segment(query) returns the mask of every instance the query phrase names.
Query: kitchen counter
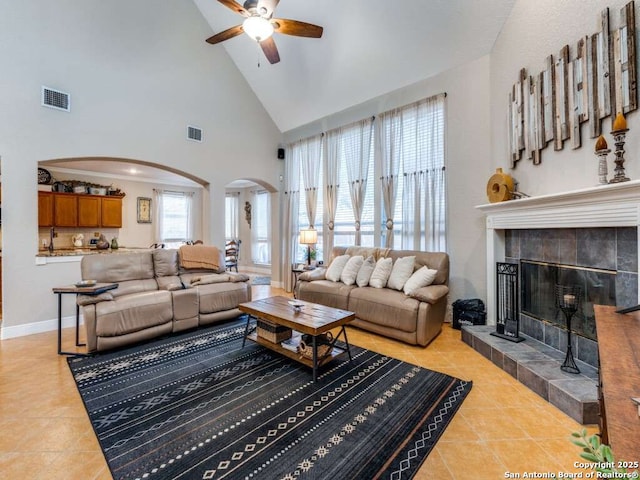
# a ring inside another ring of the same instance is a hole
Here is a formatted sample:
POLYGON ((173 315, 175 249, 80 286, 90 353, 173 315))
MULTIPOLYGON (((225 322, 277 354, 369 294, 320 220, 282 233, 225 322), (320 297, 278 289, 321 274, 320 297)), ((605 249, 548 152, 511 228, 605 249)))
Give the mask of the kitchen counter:
POLYGON ((104 250, 93 248, 66 248, 54 249, 53 253, 46 249, 41 249, 36 256, 41 257, 75 256, 82 255, 105 254, 131 253, 132 252, 149 251, 149 248, 138 248, 122 247, 114 250, 109 248, 104 250))
POLYGON ((52 252, 49 252, 48 249, 40 249, 36 255, 36 265, 45 265, 49 263, 74 262, 79 262, 86 255, 95 255, 122 254, 145 251, 150 251, 153 249, 138 247, 140 248, 121 247, 115 250, 109 249, 101 250, 94 248, 62 248, 56 249, 52 252))

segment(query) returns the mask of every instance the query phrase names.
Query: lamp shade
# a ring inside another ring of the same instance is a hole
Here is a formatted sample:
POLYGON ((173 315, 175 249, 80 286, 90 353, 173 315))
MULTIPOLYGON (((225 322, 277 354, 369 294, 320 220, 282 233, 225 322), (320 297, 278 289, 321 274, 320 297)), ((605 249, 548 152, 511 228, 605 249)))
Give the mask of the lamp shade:
POLYGON ((270 37, 274 31, 273 25, 265 18, 258 16, 250 16, 243 21, 243 29, 246 34, 254 40, 260 42, 270 37))
POLYGON ((314 228, 310 228, 306 229, 300 229, 299 242, 301 244, 309 245, 316 244, 318 239, 317 232, 314 228))

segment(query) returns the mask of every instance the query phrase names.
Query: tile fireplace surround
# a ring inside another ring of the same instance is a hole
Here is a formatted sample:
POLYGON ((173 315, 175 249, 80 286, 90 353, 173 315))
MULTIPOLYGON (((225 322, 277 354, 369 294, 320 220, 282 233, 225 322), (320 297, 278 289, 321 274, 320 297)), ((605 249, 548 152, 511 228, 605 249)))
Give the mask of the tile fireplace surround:
MULTIPOLYGON (((628 251, 619 260, 617 265, 611 265, 611 270, 617 270, 620 277, 616 283, 616 290, 625 290, 624 297, 629 301, 639 303, 637 262, 638 254, 638 240, 637 229, 640 224, 640 180, 599 186, 555 194, 544 195, 498 203, 477 206, 486 216, 487 248, 487 324, 495 324, 496 279, 495 274, 495 265, 508 259, 507 249, 513 247, 506 241, 520 236, 521 231, 555 229, 548 232, 549 236, 557 239, 563 235, 556 229, 563 229, 566 235, 568 229, 592 229, 592 233, 604 228, 604 237, 613 232, 628 251), (628 266, 628 257, 637 259, 628 266), (636 230, 635 236, 633 230, 620 227, 631 227, 636 230), (635 243, 629 250, 629 242, 635 243), (619 265, 627 264, 626 268, 619 265)), ((601 268, 599 256, 583 251, 575 254, 582 257, 580 266, 601 268), (589 256, 593 257, 593 265, 584 264, 589 262, 589 256)), ((534 232, 533 235, 540 235, 544 232, 534 232)), ((582 230, 573 236, 578 238, 582 230)))
POLYGON ((486 264, 487 278, 487 327, 463 327, 462 339, 479 352, 551 403, 581 423, 596 423, 598 418, 597 382, 597 342, 574 334, 572 344, 582 372, 579 376, 559 371, 566 345, 566 334, 562 328, 551 323, 520 313, 520 330, 529 340, 515 345, 488 335, 494 328, 496 313, 496 261, 517 263, 524 260, 607 270, 615 274, 616 304, 627 306, 639 303, 638 280, 638 228, 640 224, 640 181, 631 181, 617 184, 604 185, 560 193, 477 206, 486 216, 487 252, 486 264))

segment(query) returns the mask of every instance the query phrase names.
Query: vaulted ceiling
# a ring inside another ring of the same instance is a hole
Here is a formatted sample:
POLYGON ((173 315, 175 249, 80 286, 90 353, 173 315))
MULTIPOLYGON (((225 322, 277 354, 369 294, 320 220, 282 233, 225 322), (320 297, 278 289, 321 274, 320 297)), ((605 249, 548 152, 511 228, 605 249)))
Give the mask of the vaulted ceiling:
MULTIPOLYGON (((265 58, 258 44, 244 34, 209 47, 226 50, 280 130, 284 132, 476 59, 489 53, 505 21, 510 14, 514 0, 281 0, 273 17, 299 20, 324 27, 324 33, 321 39, 295 37, 276 33, 274 37, 282 61, 272 65, 265 58)), ((193 0, 212 29, 212 35, 243 22, 243 18, 216 0, 193 0)))

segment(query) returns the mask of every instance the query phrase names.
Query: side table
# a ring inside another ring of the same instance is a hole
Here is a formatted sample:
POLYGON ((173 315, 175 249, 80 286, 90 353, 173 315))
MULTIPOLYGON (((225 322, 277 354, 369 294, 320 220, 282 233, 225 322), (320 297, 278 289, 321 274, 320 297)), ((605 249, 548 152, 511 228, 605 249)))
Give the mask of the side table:
POLYGON ((305 271, 304 269, 296 268, 292 268, 291 272, 293 281, 293 292, 294 298, 298 298, 296 296, 296 288, 298 281, 299 276, 305 271))
MULTIPOLYGON (((119 287, 117 283, 97 283, 92 286, 80 287, 73 285, 61 287, 55 287, 52 289, 53 293, 58 295, 58 333, 57 337, 58 355, 69 355, 86 356, 86 354, 75 352, 64 352, 61 347, 62 339, 62 295, 67 294, 72 294, 77 295, 81 294, 88 295, 98 295, 109 290, 119 287)), ((75 340, 76 346, 84 346, 86 345, 79 342, 79 306, 76 301, 76 311, 75 340)))

